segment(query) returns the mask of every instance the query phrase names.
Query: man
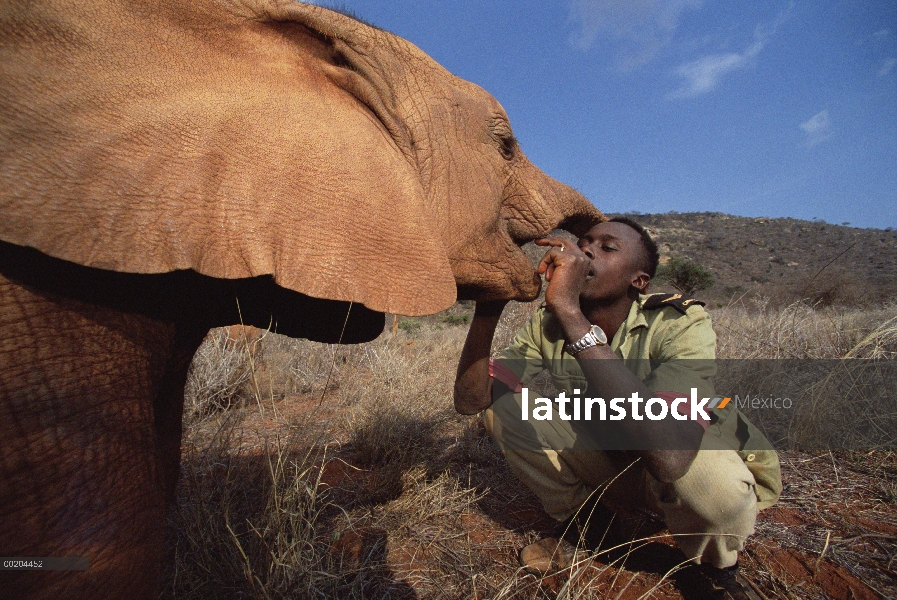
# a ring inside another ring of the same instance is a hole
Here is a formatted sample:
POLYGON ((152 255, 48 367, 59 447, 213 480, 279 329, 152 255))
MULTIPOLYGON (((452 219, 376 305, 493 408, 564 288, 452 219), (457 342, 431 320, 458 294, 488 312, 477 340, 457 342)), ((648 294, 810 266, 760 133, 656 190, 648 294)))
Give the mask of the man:
MULTIPOLYGON (((738 552, 753 530, 758 510, 774 503, 782 490, 778 459, 765 438, 732 405, 706 411, 707 420, 685 402, 714 397, 711 377, 715 374, 715 337, 708 315, 696 300, 668 294, 645 295, 658 263, 657 246, 640 225, 622 217, 595 226, 576 244, 560 238, 546 238, 535 243, 549 248, 537 269, 548 281, 544 305, 497 360, 489 363, 489 344, 505 303, 479 302, 461 358, 455 388, 455 406, 463 415, 483 411, 487 431, 496 439, 517 476, 536 493, 551 516, 562 522, 577 519, 584 504, 597 498, 605 507, 638 507, 660 514, 687 558, 698 564, 723 597, 750 598, 753 594, 736 575, 738 552), (621 420, 589 420, 568 415, 572 398, 623 399, 629 417, 621 420), (524 386, 546 367, 561 394, 551 415, 527 414, 531 401, 524 386), (654 412, 667 414, 663 419, 645 418, 636 399, 655 399, 654 412), (656 409, 661 400, 669 404, 666 412, 656 409)), ((521 552, 524 563, 548 549, 550 556, 564 551, 542 542, 521 552)))

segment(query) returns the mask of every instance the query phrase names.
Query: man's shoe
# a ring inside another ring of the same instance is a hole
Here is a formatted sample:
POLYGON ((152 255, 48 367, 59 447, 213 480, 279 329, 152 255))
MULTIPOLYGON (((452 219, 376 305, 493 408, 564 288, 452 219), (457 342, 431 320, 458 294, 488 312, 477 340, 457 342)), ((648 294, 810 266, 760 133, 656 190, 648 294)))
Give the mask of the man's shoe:
POLYGON ((739 571, 739 566, 736 562, 734 566, 726 568, 717 568, 707 564, 698 565, 683 570, 683 575, 687 575, 694 568, 692 574, 695 579, 694 583, 700 591, 701 597, 717 600, 769 600, 756 592, 739 571))
POLYGON ((583 552, 577 552, 576 548, 565 540, 553 538, 545 538, 523 548, 519 556, 521 564, 528 570, 538 575, 546 575, 553 572, 570 568, 578 560, 584 560, 587 554, 583 552))

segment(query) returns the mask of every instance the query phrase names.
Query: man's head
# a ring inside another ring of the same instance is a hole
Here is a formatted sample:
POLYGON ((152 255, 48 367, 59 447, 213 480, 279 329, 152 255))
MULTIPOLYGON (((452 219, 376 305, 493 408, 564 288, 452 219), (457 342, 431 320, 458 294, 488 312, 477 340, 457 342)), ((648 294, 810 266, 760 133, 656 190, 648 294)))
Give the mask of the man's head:
POLYGON ((655 275, 659 259, 657 246, 642 226, 628 218, 618 217, 593 227, 578 242, 579 248, 591 259, 592 265, 590 279, 582 290, 581 299, 611 301, 621 297, 646 292, 650 281, 655 275))
POLYGON ((643 226, 627 217, 613 217, 609 222, 625 224, 634 230, 639 234, 642 250, 642 254, 643 262, 642 266, 651 279, 654 279, 659 262, 659 253, 657 245, 643 226))

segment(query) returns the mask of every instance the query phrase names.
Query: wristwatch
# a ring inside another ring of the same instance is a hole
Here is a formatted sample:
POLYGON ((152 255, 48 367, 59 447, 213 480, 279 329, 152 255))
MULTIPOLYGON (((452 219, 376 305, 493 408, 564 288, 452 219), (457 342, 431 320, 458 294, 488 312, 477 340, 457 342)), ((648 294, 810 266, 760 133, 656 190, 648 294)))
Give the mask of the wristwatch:
POLYGON ((603 330, 598 325, 592 325, 587 333, 576 342, 564 344, 564 350, 574 356, 586 349, 595 346, 600 346, 607 345, 607 337, 603 330))

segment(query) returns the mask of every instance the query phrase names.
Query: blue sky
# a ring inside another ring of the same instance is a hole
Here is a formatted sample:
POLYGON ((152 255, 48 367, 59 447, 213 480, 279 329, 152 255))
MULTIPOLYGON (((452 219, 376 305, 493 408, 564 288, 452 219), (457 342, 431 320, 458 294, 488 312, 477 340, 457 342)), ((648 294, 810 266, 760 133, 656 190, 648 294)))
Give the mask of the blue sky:
POLYGON ((739 215, 817 219, 863 227, 897 227, 897 1, 868 2, 835 0, 720 2, 696 0, 536 0, 494 1, 352 0, 338 3, 361 17, 413 42, 453 73, 481 85, 503 103, 524 153, 548 174, 577 188, 604 212, 716 211, 739 215))

